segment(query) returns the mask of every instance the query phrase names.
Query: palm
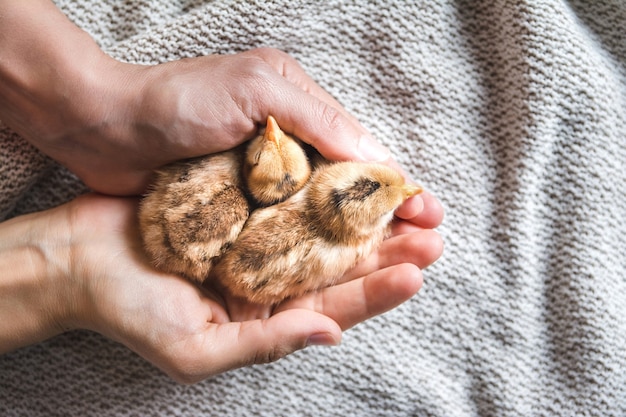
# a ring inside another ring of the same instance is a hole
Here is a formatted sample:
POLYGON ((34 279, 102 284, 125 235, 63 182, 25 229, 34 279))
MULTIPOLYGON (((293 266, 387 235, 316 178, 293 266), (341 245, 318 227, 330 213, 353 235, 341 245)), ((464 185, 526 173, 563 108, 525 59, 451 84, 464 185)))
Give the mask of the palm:
POLYGON ((380 250, 347 274, 343 283, 272 307, 255 305, 233 297, 210 285, 200 288, 182 278, 154 270, 144 256, 136 224, 137 200, 113 199, 89 195, 72 203, 75 220, 73 230, 83 267, 81 271, 94 303, 87 326, 123 343, 179 380, 195 381, 210 375, 248 364, 273 360, 305 346, 308 337, 313 334, 325 334, 331 342, 338 342, 342 331, 365 319, 394 307, 413 295, 421 286, 421 274, 418 267, 424 267, 436 260, 442 250, 435 232, 404 224, 396 228, 399 233, 384 243, 380 250))

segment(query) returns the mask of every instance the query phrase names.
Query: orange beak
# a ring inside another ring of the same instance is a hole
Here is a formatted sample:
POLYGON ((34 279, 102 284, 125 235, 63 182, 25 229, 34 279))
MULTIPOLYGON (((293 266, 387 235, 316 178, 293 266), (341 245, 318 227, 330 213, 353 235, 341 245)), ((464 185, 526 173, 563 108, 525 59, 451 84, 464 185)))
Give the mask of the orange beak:
POLYGON ((402 186, 402 189, 404 193, 405 197, 405 199, 407 199, 423 192, 423 188, 419 186, 407 183, 402 186))
POLYGON ((282 130, 281 130, 276 121, 272 116, 268 116, 267 120, 266 131, 265 129, 264 140, 272 142, 276 145, 276 147, 280 149, 280 139, 282 138, 283 134, 282 130))

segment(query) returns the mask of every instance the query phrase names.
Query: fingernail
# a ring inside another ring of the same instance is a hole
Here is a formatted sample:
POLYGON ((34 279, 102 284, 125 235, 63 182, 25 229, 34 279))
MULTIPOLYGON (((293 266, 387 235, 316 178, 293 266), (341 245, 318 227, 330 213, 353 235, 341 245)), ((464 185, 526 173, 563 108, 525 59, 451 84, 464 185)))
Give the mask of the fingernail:
POLYGON ((339 344, 332 335, 328 333, 317 333, 319 334, 314 334, 309 337, 306 342, 306 346, 335 346, 339 344))
POLYGON ((382 162, 387 160, 390 156, 390 151, 370 135, 366 134, 359 138, 357 146, 357 152, 360 157, 365 161, 374 162, 382 162))

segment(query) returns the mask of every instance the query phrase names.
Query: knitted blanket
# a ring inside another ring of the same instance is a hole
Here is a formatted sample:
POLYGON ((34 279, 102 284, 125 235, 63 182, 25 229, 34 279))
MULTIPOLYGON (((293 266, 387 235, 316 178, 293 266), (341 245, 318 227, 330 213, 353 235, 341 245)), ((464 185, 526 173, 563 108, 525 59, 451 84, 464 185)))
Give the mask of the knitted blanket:
MULTIPOLYGON (((232 371, 191 386, 181 386, 123 346, 94 333, 77 330, 0 357, 0 416, 531 416, 626 416, 626 4, 618 1, 420 1, 244 2, 224 0, 137 1, 57 0, 57 4, 78 25, 90 33, 107 53, 120 60, 149 64, 198 55, 232 53, 267 45, 287 51, 325 88, 391 149, 399 163, 443 202, 447 215, 439 230, 447 244, 442 258, 426 271, 422 292, 399 308, 346 331, 341 347, 310 347, 277 362, 232 371)), ((0 214, 5 218, 59 204, 84 191, 74 177, 5 128, 0 131, 0 214)))

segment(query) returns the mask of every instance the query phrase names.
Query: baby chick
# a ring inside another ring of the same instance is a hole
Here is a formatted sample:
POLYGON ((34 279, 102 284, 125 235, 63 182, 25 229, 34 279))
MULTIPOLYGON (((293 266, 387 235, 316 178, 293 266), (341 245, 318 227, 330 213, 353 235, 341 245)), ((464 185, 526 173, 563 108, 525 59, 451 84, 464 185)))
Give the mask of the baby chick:
POLYGON ((248 217, 250 207, 245 195, 240 175, 244 150, 239 149, 220 153, 168 165, 156 173, 156 181, 151 185, 151 190, 142 201, 139 212, 139 224, 144 246, 154 265, 164 271, 182 275, 196 282, 202 282, 207 277, 215 259, 224 249, 234 242, 248 217))
POLYGON ((179 274, 200 283, 205 280, 215 261, 236 239, 248 217, 251 207, 246 197, 244 182, 248 185, 248 192, 261 207, 284 200, 303 187, 310 175, 310 168, 305 152, 295 139, 283 133, 270 115, 265 132, 243 145, 232 150, 168 165, 156 173, 156 180, 142 202, 139 212, 140 229, 146 251, 156 267, 167 272, 179 274))
POLYGON ((262 304, 274 304, 286 298, 302 295, 306 292, 330 285, 361 259, 377 248, 389 231, 394 210, 408 198, 421 192, 421 188, 407 184, 398 172, 383 165, 352 162, 341 162, 322 166, 315 170, 308 184, 300 191, 282 203, 254 211, 236 241, 220 259, 211 273, 211 277, 229 289, 234 296, 245 298, 252 302, 262 304))
POLYGON ((264 134, 251 142, 247 149, 243 170, 243 174, 249 193, 260 206, 268 206, 281 202, 303 187, 310 177, 311 169, 305 152, 300 143, 295 139, 282 131, 273 117, 269 116, 264 134))

